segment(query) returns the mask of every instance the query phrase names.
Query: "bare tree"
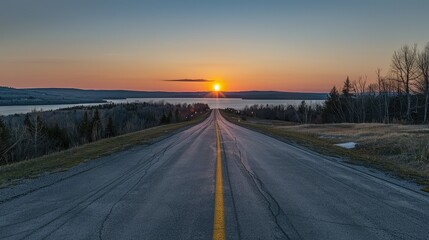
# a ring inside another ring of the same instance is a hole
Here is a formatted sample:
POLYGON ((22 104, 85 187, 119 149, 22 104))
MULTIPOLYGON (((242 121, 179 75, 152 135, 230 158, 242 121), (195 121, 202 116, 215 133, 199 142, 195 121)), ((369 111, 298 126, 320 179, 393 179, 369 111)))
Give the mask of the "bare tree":
POLYGON ((418 55, 417 59, 417 64, 420 71, 420 75, 421 77, 420 79, 423 90, 425 96, 424 113, 424 123, 428 122, 427 121, 428 108, 429 100, 429 41, 426 46, 418 55))
POLYGON ((306 102, 304 101, 302 101, 298 108, 298 111, 296 112, 297 116, 297 117, 301 123, 306 124, 308 123, 309 108, 311 108, 311 106, 307 106, 306 102), (300 115, 303 117, 301 119, 300 115), (297 114, 299 113, 301 114, 297 114))
POLYGON ((370 83, 367 88, 366 91, 365 95, 366 101, 365 105, 366 111, 365 115, 367 115, 367 117, 365 121, 369 121, 374 122, 374 120, 380 122, 382 118, 382 116, 380 116, 380 109, 378 108, 380 96, 379 91, 379 87, 377 83, 370 83))
POLYGON ((418 77, 417 64, 417 45, 415 44, 411 47, 407 45, 402 46, 399 50, 395 51, 392 58, 392 62, 391 66, 393 74, 397 76, 395 80, 401 83, 405 92, 407 100, 407 104, 406 117, 407 121, 411 121, 411 87, 414 82, 418 77))
POLYGON ((17 140, 15 140, 4 147, 2 148, 4 149, 0 149, 0 162, 4 161, 7 165, 9 163, 8 158, 8 153, 17 145, 22 141, 23 137, 21 134, 17 140))
POLYGON ((359 100, 360 106, 358 112, 357 111, 358 122, 365 122, 366 116, 366 98, 367 80, 367 76, 365 75, 363 76, 359 76, 358 80, 353 82, 354 86, 353 88, 359 100))
POLYGON ((383 79, 382 75, 382 71, 379 67, 376 71, 377 80, 379 101, 378 106, 378 111, 380 122, 382 118, 383 120, 384 118, 384 114, 382 117, 383 112, 382 107, 383 109, 383 100, 384 96, 382 87, 383 79))
POLYGON ((45 136, 45 128, 41 120, 40 113, 41 112, 34 111, 30 114, 25 115, 24 124, 26 128, 30 134, 32 142, 33 142, 34 152, 37 157, 38 154, 40 140, 45 136))
POLYGON ((381 69, 377 69, 376 73, 377 75, 380 103, 380 108, 385 108, 381 111, 383 114, 382 121, 387 124, 389 124, 390 120, 389 110, 390 102, 391 97, 395 89, 395 83, 391 83, 393 78, 388 76, 384 77, 383 78, 381 69))

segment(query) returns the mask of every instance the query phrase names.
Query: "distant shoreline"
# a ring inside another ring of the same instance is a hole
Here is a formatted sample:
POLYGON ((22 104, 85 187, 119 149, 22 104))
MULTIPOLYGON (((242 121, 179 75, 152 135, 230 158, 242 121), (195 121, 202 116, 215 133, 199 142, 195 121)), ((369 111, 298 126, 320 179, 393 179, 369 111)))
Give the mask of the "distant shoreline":
POLYGON ((19 89, 4 87, 0 87, 0 106, 52 105, 67 104, 106 103, 106 99, 123 100, 129 98, 162 98, 166 99, 175 98, 202 98, 209 99, 222 97, 223 98, 250 100, 325 100, 328 93, 309 93, 291 92, 269 91, 252 91, 230 92, 223 92, 218 95, 212 92, 180 92, 138 91, 116 90, 88 90, 65 88, 45 88, 19 89))
MULTIPOLYGON (((112 98, 100 101, 87 101, 65 102, 60 101, 56 102, 55 101, 49 102, 21 102, 10 104, 0 103, 0 106, 4 107, 11 106, 31 106, 54 105, 59 105, 82 104, 104 104, 110 102, 107 100, 115 100, 138 99, 146 99, 145 97, 139 98, 131 97, 129 98, 112 98)), ((260 100, 265 101, 274 100, 297 101, 319 101, 324 99, 300 99, 272 98, 249 98, 227 97, 225 98, 217 98, 219 99, 229 99, 252 100, 260 100)), ((193 99, 217 99, 213 97, 188 97, 186 98, 193 99)), ((185 98, 177 97, 152 97, 154 98, 165 99, 183 99, 185 98)), ((151 99, 153 98, 147 98, 147 99, 151 99)))
POLYGON ((12 106, 32 106, 51 105, 60 105, 79 104, 95 104, 99 103, 102 104, 108 102, 106 101, 75 101, 67 102, 59 101, 57 102, 54 101, 50 102, 19 102, 11 104, 8 104, 0 102, 0 106, 5 106, 3 107, 12 106))
POLYGON ((23 114, 35 111, 51 111, 60 109, 64 109, 82 106, 87 107, 109 104, 111 103, 115 104, 119 104, 151 102, 162 102, 174 105, 191 104, 201 103, 208 104, 209 107, 215 109, 217 108, 222 109, 228 108, 243 109, 247 106, 262 105, 264 106, 269 105, 277 106, 281 105, 286 106, 299 106, 303 100, 310 105, 323 105, 324 100, 308 100, 276 99, 252 99, 230 98, 153 98, 129 98, 125 99, 104 99, 101 101, 90 103, 86 102, 67 104, 54 104, 16 105, 0 106, 0 116, 5 116, 13 114, 23 114))

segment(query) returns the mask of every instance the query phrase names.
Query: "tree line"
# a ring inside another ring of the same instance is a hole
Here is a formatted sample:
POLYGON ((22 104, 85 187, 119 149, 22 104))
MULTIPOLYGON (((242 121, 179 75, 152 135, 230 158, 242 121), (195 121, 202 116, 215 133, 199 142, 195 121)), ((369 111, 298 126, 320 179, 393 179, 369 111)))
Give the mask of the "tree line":
POLYGON ((390 70, 384 76, 379 68, 376 72, 376 82, 368 84, 366 76, 360 77, 356 81, 351 81, 347 78, 340 93, 334 86, 332 89, 325 104, 324 118, 325 122, 372 122, 389 123, 393 122, 402 123, 428 123, 429 91, 429 43, 421 50, 418 49, 416 44, 412 46, 406 45, 402 46, 399 50, 395 51, 392 57, 390 70))
POLYGON ((318 104, 309 104, 303 101, 298 106, 292 105, 284 106, 286 105, 266 105, 256 104, 251 106, 247 106, 243 109, 239 110, 231 108, 226 108, 225 111, 232 113, 241 117, 241 119, 245 121, 249 118, 253 118, 266 119, 286 121, 305 124, 310 123, 320 123, 323 121, 321 119, 322 105, 318 104))
POLYGON ((159 103, 144 103, 110 104, 86 107, 82 106, 52 111, 40 112, 34 111, 27 114, 18 114, 0 117, 0 164, 6 164, 25 160, 99 140, 148 128, 164 124, 176 123, 189 120, 208 111, 209 107, 205 104, 179 104, 175 105, 161 102, 159 103))
POLYGON ((411 124, 428 123, 429 91, 429 42, 423 49, 419 50, 416 44, 411 46, 405 45, 393 53, 389 71, 384 76, 380 68, 375 71, 376 79, 371 84, 366 76, 360 76, 355 81, 347 77, 341 89, 333 87, 324 103, 319 105, 308 104, 304 101, 298 106, 283 106, 261 105, 247 106, 243 110, 227 109, 227 111, 240 115, 244 120, 248 117, 255 117, 266 119, 282 120, 300 123, 340 123, 344 122, 357 123, 373 122, 384 123, 406 123, 411 124))

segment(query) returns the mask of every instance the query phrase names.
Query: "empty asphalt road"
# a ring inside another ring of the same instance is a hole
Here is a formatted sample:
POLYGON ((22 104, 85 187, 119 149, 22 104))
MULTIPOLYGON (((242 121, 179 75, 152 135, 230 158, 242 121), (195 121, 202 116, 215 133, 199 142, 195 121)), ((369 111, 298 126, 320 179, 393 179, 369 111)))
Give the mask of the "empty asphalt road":
POLYGON ((65 172, 46 175, 0 190, 0 239, 211 239, 215 237, 231 239, 429 239, 429 195, 415 189, 413 185, 397 180, 376 172, 318 155, 307 150, 290 145, 267 136, 229 123, 216 110, 202 123, 151 145, 141 146, 82 164, 65 172))

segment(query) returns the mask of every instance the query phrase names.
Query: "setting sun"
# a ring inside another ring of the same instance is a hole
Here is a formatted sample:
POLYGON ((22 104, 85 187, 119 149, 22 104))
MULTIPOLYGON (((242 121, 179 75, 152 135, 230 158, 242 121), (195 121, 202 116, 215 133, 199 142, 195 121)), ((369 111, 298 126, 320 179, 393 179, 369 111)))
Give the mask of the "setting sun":
POLYGON ((220 85, 219 84, 215 84, 214 87, 214 91, 216 92, 220 91, 220 85))

